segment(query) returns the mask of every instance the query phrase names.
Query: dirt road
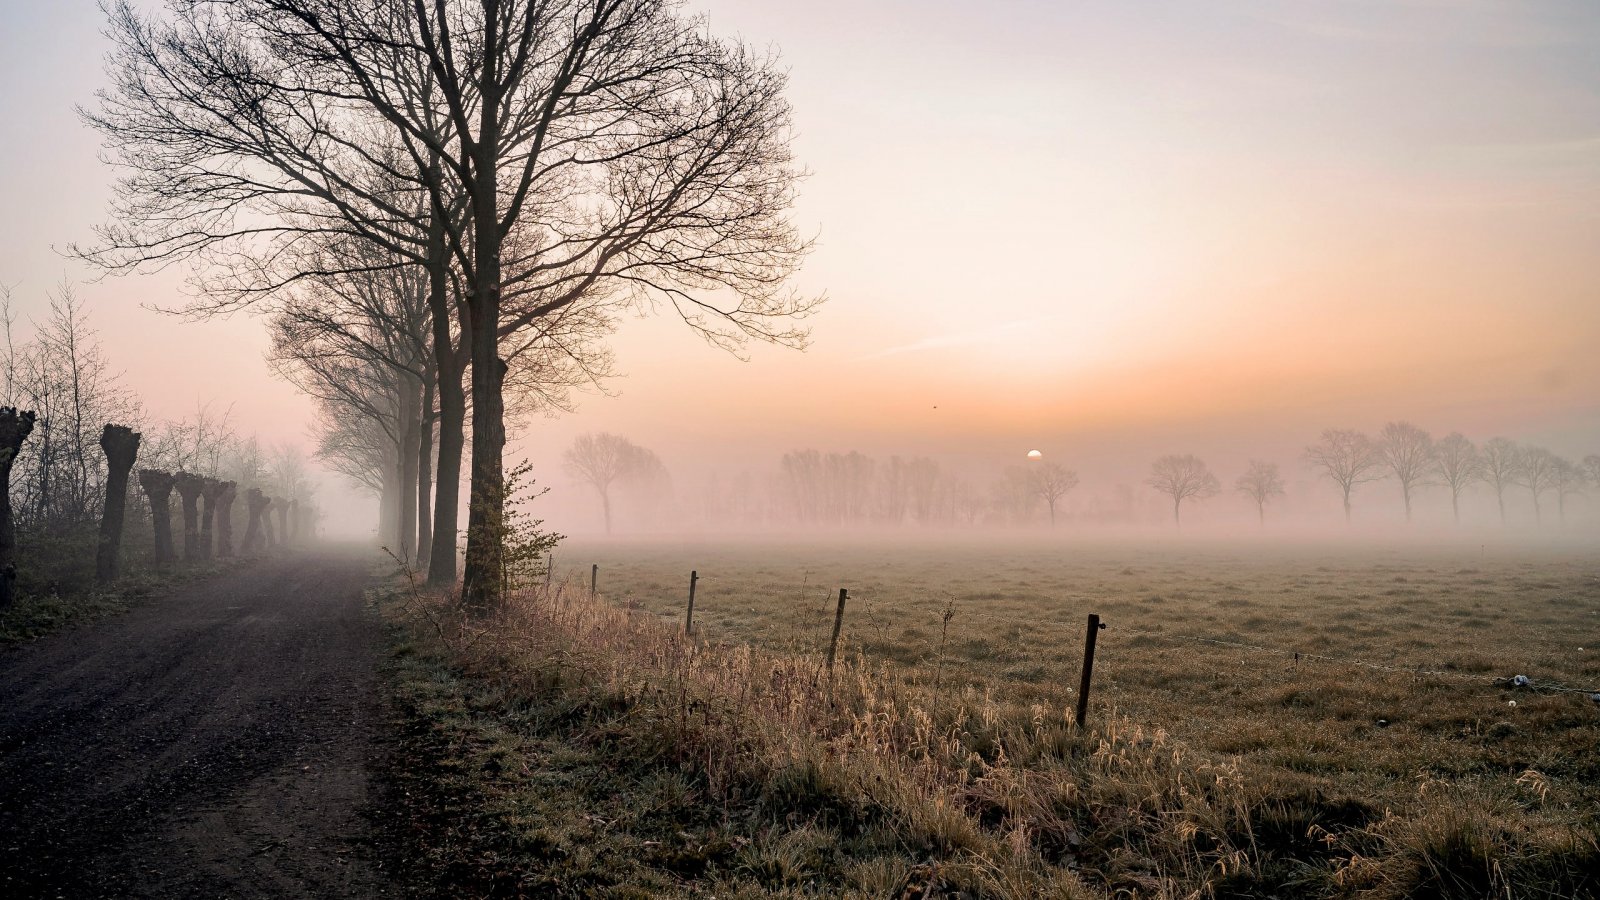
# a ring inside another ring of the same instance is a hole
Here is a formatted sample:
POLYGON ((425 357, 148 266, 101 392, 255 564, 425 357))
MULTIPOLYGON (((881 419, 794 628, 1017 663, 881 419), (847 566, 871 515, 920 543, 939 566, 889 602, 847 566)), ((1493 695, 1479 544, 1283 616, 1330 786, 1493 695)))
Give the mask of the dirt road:
POLYGON ((375 662, 381 635, 361 602, 372 560, 353 551, 322 550, 263 560, 147 604, 128 614, 0 654, 0 897, 375 897, 400 893, 385 877, 385 853, 374 834, 375 770, 384 741, 375 662))

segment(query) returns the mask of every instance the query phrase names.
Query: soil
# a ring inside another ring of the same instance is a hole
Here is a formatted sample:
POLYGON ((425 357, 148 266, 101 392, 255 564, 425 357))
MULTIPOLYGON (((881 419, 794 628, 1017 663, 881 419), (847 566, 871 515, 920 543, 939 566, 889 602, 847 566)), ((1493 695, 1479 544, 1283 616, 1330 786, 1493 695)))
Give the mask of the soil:
POLYGON ((377 897, 403 894, 391 877, 397 855, 375 810, 383 808, 381 774, 391 741, 377 674, 382 631, 362 599, 373 569, 370 555, 334 548, 268 558, 148 603, 125 615, 0 653, 0 897, 377 897))

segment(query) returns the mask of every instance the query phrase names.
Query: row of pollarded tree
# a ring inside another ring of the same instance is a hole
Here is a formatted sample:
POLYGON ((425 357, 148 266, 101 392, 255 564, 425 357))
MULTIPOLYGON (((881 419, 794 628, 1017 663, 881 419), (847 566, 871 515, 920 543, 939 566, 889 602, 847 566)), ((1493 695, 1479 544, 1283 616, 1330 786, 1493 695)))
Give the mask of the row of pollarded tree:
MULTIPOLYGON (((151 509, 157 568, 169 567, 178 559, 172 540, 170 496, 175 489, 181 500, 184 541, 182 560, 189 563, 234 555, 231 509, 237 496, 237 484, 184 471, 173 473, 155 469, 142 469, 137 476, 151 509)), ((105 424, 98 442, 106 460, 105 491, 95 556, 96 581, 107 584, 119 576, 130 478, 143 436, 127 425, 105 424)), ((10 482, 13 466, 39 419, 34 411, 0 406, 0 609, 10 605, 15 600, 17 575, 17 528, 11 500, 10 482)), ((313 506, 296 500, 267 497, 258 487, 246 490, 249 517, 241 551, 253 552, 296 541, 311 532, 316 516, 313 506), (272 524, 273 511, 278 517, 277 529, 272 524)))
MULTIPOLYGON (((187 563, 234 556, 232 509, 238 494, 236 483, 185 472, 173 473, 145 468, 139 472, 139 483, 150 504, 155 536, 155 560, 158 567, 168 566, 178 558, 172 539, 170 495, 175 489, 179 496, 183 525, 183 561, 187 563)), ((239 551, 249 553, 297 543, 312 530, 315 515, 314 508, 297 500, 269 496, 254 486, 245 491, 247 523, 239 551)))

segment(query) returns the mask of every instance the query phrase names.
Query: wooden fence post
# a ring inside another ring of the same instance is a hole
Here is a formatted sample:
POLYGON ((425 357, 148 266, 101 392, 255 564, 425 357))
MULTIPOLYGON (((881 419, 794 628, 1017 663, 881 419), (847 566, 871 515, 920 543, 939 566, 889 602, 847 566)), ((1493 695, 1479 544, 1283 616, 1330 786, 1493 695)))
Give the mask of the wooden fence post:
POLYGON ((692 634, 693 628, 693 617, 696 588, 698 577, 697 571, 692 569, 689 590, 685 629, 685 634, 692 634))
POLYGON ((547 562, 546 585, 547 587, 551 586, 553 574, 553 552, 547 554, 547 562))
POLYGON ((592 564, 591 573, 591 596, 596 596, 597 590, 598 564, 592 564))
POLYGON ((1076 711, 1076 722, 1079 729, 1083 728, 1086 722, 1094 656, 1098 631, 1105 627, 1097 614, 1089 614, 1088 619, 1082 672, 1076 711))
POLYGON ((835 619, 827 660, 827 668, 831 679, 834 667, 837 647, 841 631, 848 591, 844 588, 840 588, 839 593, 835 619))

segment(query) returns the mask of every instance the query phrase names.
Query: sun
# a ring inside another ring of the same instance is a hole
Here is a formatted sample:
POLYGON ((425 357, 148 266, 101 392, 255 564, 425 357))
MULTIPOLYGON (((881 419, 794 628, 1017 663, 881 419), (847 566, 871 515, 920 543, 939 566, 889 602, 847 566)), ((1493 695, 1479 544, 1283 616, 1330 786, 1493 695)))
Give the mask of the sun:
POLYGON ((1036 449, 1028 451, 1027 455, 1027 459, 1031 461, 1042 460, 1042 452, 1036 449))

